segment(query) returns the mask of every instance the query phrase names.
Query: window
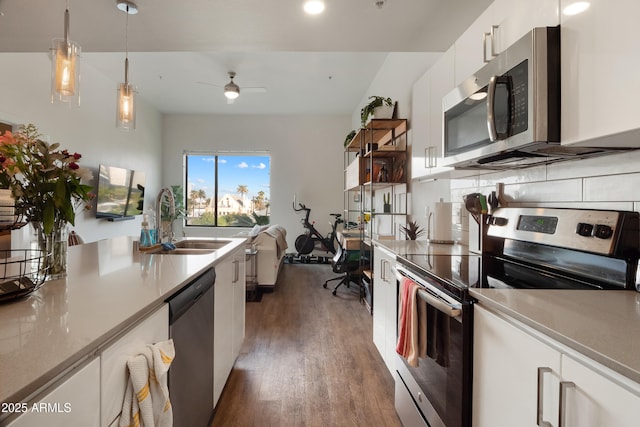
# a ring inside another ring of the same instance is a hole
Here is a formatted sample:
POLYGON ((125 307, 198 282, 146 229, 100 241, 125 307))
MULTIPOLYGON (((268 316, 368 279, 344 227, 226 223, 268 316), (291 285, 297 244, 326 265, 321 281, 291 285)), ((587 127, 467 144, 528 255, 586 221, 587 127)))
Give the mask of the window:
POLYGON ((186 186, 185 199, 187 225, 228 227, 252 227, 257 224, 261 225, 269 223, 270 177, 270 157, 268 153, 219 153, 203 154, 186 154, 186 186))

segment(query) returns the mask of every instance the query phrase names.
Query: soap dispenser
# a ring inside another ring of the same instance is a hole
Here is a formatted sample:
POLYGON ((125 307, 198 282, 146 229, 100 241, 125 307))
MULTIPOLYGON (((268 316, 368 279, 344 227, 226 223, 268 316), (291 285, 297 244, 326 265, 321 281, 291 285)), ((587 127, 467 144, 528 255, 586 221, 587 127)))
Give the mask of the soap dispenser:
POLYGON ((153 245, 148 219, 148 214, 143 214, 143 219, 141 224, 141 228, 139 244, 140 247, 149 247, 153 245))

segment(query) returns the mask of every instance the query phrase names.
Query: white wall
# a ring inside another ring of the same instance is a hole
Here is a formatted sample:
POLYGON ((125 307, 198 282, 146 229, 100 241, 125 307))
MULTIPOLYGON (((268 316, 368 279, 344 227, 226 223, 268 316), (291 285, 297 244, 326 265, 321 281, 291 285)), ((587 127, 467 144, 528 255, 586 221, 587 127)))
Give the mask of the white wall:
MULTIPOLYGON (((316 221, 316 227, 324 234, 329 232, 330 213, 342 213, 343 207, 343 141, 350 128, 350 117, 344 116, 222 116, 165 115, 163 122, 164 157, 162 182, 166 186, 184 184, 183 150, 202 151, 231 150, 235 151, 250 150, 269 151, 271 155, 271 224, 282 224, 287 231, 289 251, 294 252, 295 237, 304 231, 300 222, 302 215, 293 211, 292 206, 294 193, 298 200, 312 209, 310 219, 316 221)), ((184 233, 189 236, 228 236, 244 230, 235 228, 190 227, 184 227, 184 233)))
MULTIPOLYGON (((81 108, 50 103, 50 61, 46 53, 0 53, 0 121, 16 124, 34 123, 50 143, 59 142, 62 148, 82 154, 81 165, 92 169, 97 180, 97 168, 100 163, 140 170, 146 172, 146 187, 145 206, 150 206, 160 186, 161 140, 161 114, 140 99, 138 104, 137 131, 128 133, 116 130, 115 123, 116 88, 118 76, 104 76, 83 62, 81 66, 81 108)), ((140 225, 140 215, 134 221, 112 222, 95 219, 95 206, 91 211, 79 212, 76 219, 76 230, 85 240, 90 241, 121 235, 138 235, 140 225)), ((90 184, 95 186, 97 181, 90 184)))
POLYGON ((441 55, 441 53, 413 53, 390 53, 383 64, 366 92, 363 96, 358 108, 353 112, 352 119, 352 125, 354 129, 358 129, 361 123, 360 116, 360 111, 363 106, 369 103, 369 96, 378 96, 389 97, 393 100, 398 102, 398 107, 396 112, 398 118, 409 118, 411 111, 411 92, 413 84, 416 80, 426 72, 441 55))

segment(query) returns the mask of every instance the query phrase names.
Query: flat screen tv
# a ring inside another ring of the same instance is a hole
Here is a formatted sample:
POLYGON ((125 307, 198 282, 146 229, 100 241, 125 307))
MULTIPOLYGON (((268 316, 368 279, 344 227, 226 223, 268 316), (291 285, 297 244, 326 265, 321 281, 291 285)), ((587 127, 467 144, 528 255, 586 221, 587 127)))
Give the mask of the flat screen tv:
POLYGON ((117 220, 132 219, 134 215, 142 214, 144 203, 145 174, 142 172, 118 167, 103 165, 99 165, 99 173, 96 215, 97 218, 105 218, 113 221, 117 220))

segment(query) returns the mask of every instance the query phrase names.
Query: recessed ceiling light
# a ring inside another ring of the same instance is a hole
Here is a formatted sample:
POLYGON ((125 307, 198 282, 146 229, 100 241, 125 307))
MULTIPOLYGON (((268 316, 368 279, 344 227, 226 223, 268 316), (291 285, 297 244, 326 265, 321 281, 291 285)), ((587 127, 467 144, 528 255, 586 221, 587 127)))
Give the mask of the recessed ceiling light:
POLYGON ((563 10, 563 14, 569 16, 576 15, 583 12, 589 8, 590 4, 589 2, 585 1, 579 1, 570 4, 566 6, 563 10))
POLYGON ((307 0, 304 4, 304 9, 306 13, 314 15, 319 14, 323 12, 325 8, 325 5, 323 0, 307 0))

